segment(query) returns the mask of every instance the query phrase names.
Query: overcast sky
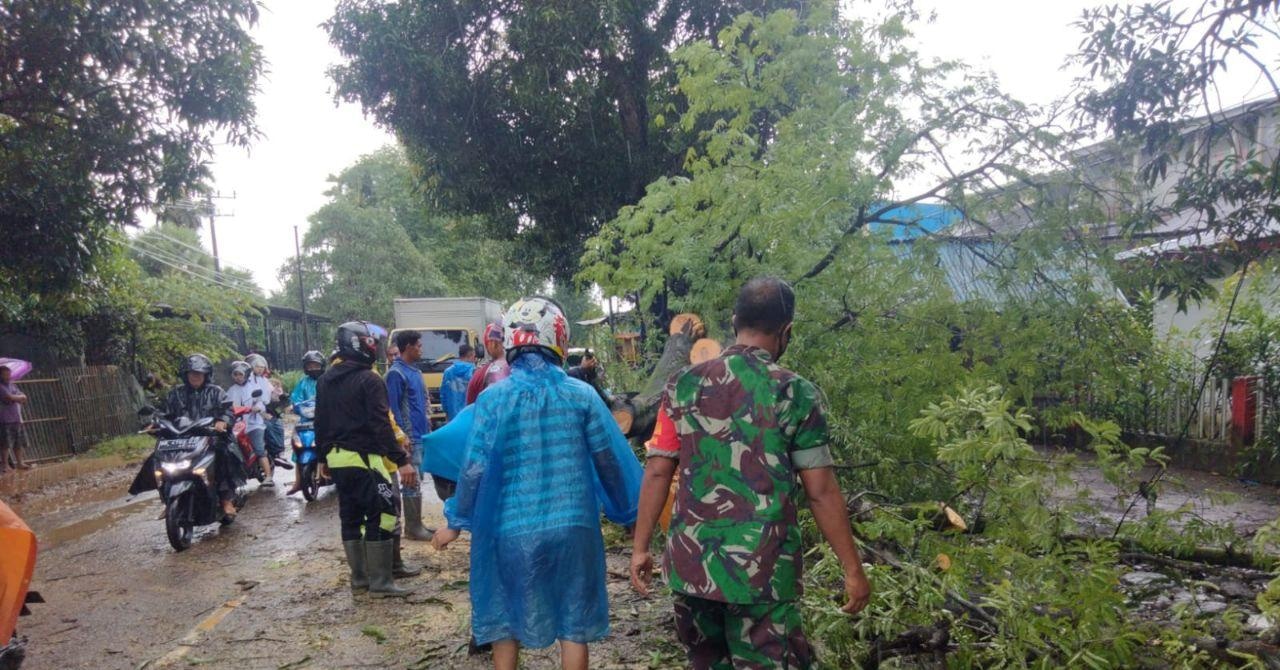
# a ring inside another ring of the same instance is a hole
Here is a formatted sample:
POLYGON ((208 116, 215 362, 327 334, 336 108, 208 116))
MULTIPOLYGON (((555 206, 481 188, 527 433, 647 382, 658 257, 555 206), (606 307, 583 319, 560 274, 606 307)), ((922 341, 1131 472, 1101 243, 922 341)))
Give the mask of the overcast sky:
MULTIPOLYGON (((216 221, 219 251, 224 263, 250 269, 259 285, 269 292, 279 289, 276 270, 294 255, 294 225, 304 234, 308 216, 325 202, 326 179, 357 159, 394 139, 363 116, 357 105, 334 104, 325 68, 339 59, 319 24, 332 15, 332 0, 268 0, 254 35, 263 48, 269 66, 257 98, 259 126, 264 135, 249 152, 224 146, 218 153, 213 170, 218 191, 235 199, 219 200, 219 210, 228 215, 216 221)), ((935 23, 916 27, 924 56, 963 60, 995 72, 1009 93, 1029 103, 1049 103, 1069 92, 1073 75, 1060 67, 1078 45, 1081 35, 1071 25, 1085 7, 1105 4, 1097 0, 1030 1, 1022 0, 917 0, 918 8, 936 13, 935 23)), ((1254 77, 1233 87, 1234 103, 1265 93, 1254 77)), ((209 230, 202 232, 208 246, 209 230)))

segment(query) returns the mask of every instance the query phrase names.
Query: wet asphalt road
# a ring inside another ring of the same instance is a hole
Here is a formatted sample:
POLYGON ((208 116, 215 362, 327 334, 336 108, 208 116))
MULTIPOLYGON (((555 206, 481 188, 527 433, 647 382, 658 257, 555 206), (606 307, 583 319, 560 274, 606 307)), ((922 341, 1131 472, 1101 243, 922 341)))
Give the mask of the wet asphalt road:
MULTIPOLYGON (((283 495, 292 473, 276 472, 277 487, 256 489, 234 525, 199 527, 192 548, 177 554, 167 542, 155 492, 130 499, 124 494, 133 472, 120 467, 85 481, 24 497, 16 507, 36 532, 41 544, 33 587, 48 601, 19 622, 19 632, 30 639, 25 669, 208 667, 213 668, 490 667, 486 656, 468 657, 467 544, 465 535, 446 552, 436 552, 426 543, 406 544, 405 560, 424 567, 423 576, 400 582, 420 590, 406 602, 378 601, 349 593, 337 524, 336 496, 329 487, 315 503, 283 495)), ((625 556, 610 555, 611 591, 615 598, 614 639, 593 649, 593 667, 646 667, 654 644, 640 648, 670 605, 634 598, 624 580, 625 556)), ((525 654, 525 667, 559 667, 555 648, 525 654)), ((428 525, 441 524, 440 503, 424 485, 424 512, 428 525)), ((661 643, 674 650, 674 639, 661 643)))

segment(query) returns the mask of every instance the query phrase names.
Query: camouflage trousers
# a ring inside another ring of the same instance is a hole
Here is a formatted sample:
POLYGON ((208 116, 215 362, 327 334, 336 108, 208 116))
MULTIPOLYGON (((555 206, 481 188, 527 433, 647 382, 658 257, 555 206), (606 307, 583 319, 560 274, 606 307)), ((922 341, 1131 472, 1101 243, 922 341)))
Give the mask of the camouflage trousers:
POLYGON ((690 665, 695 670, 806 670, 814 664, 813 651, 803 633, 799 609, 795 602, 773 602, 757 604, 730 604, 676 593, 674 607, 678 637, 687 649, 690 665))

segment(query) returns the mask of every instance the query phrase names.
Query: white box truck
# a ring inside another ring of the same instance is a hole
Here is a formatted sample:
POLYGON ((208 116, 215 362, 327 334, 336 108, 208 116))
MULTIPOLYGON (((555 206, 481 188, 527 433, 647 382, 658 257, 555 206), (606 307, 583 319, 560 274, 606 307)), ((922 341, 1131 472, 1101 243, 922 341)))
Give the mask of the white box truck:
POLYGON ((496 301, 488 298, 467 297, 463 298, 399 298, 394 301, 394 327, 391 332, 392 341, 398 331, 415 330, 422 334, 422 357, 416 365, 423 372, 424 383, 428 391, 432 421, 437 424, 445 419, 440 403, 440 390, 442 375, 456 357, 460 344, 468 344, 483 353, 482 337, 485 327, 491 323, 501 322, 504 307, 496 301))

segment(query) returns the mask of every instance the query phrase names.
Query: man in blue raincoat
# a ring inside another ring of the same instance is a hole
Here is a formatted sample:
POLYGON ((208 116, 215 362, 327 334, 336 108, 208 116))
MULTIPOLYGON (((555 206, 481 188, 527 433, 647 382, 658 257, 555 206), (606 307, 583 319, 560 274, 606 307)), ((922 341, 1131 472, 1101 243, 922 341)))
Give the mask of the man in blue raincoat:
POLYGON ((492 643, 495 668, 515 669, 520 646, 542 648, 559 640, 564 668, 588 668, 588 644, 605 638, 609 631, 604 545, 600 527, 600 511, 617 524, 633 524, 636 514, 642 467, 593 387, 567 376, 561 367, 568 338, 568 322, 558 304, 543 298, 526 298, 512 305, 505 318, 504 342, 512 376, 479 394, 455 496, 445 504, 448 527, 436 533, 433 543, 441 551, 465 529, 472 533, 470 591, 472 606, 472 632, 478 644, 492 643))
POLYGON ((466 405, 467 390, 472 377, 476 370, 476 361, 477 357, 475 349, 466 343, 459 346, 458 357, 443 374, 440 393, 442 406, 448 420, 453 420, 466 405))

